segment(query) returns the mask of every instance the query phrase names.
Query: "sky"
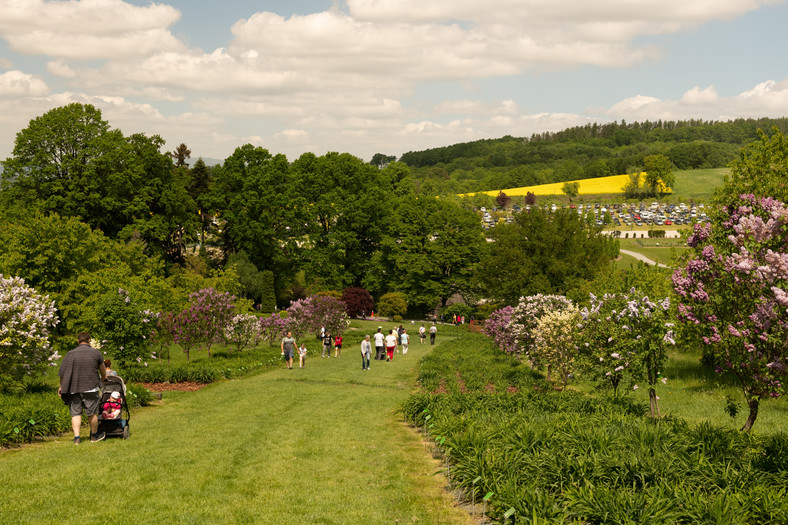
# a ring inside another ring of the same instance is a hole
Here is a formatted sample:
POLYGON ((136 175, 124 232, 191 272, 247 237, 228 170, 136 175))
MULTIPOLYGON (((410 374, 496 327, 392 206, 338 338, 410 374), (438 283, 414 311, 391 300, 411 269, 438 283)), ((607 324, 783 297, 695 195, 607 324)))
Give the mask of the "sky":
POLYGON ((506 135, 521 137, 593 122, 702 119, 707 120, 788 116, 788 5, 785 0, 391 0, 174 0, 155 3, 135 0, 0 0, 0 160, 12 155, 16 133, 52 108, 76 102, 95 105, 112 127, 129 134, 161 135, 169 152, 185 142, 193 156, 224 160, 238 147, 250 143, 294 160, 303 153, 348 152, 368 161, 376 152, 399 157, 405 152, 506 135))

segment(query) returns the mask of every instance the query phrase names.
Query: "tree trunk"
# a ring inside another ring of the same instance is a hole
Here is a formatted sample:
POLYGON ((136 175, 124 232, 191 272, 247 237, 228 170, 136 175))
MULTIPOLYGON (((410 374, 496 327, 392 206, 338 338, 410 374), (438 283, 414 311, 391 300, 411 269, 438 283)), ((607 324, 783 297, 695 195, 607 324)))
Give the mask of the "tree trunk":
POLYGON ((661 417, 660 415, 657 396, 654 388, 650 386, 649 390, 650 410, 650 414, 652 418, 657 417, 661 417))
POLYGON ((746 432, 750 431, 757 417, 759 408, 759 400, 758 396, 748 400, 749 412, 748 417, 744 425, 740 430, 746 432))

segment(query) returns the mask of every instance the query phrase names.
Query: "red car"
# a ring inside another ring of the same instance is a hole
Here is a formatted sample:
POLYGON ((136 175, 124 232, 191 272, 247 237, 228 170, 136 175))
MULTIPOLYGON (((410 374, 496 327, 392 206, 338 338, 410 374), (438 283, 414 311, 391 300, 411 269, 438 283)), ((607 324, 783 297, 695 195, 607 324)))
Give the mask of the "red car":
POLYGON ((669 220, 665 220, 664 224, 667 225, 671 225, 673 224, 672 221, 668 219, 669 220))

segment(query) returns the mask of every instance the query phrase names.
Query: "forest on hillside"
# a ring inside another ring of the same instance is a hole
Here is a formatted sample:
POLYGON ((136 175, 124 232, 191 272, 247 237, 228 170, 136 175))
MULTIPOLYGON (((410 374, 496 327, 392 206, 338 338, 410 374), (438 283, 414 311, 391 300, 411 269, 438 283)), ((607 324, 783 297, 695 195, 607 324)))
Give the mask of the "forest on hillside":
POLYGON ((427 192, 437 194, 470 193, 623 174, 642 169, 644 156, 663 155, 669 158, 677 170, 726 167, 736 157, 742 147, 758 139, 759 128, 770 134, 776 129, 784 133, 788 128, 788 118, 740 119, 722 122, 697 120, 675 121, 594 123, 566 129, 558 132, 536 134, 526 138, 507 136, 496 139, 487 139, 402 154, 399 160, 409 166, 413 176, 427 192))

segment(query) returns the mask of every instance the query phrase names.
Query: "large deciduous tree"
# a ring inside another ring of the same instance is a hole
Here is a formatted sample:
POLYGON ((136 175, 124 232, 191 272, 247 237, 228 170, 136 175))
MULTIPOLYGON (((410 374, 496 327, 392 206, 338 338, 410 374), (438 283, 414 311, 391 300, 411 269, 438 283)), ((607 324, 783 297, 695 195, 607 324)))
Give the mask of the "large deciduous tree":
POLYGON ((537 209, 518 214, 513 223, 497 225, 489 234, 492 242, 487 243, 476 273, 480 284, 487 297, 513 306, 522 295, 564 293, 594 278, 618 252, 617 241, 600 234, 596 228, 586 225, 576 213, 560 210, 553 214, 537 209))
POLYGON ((288 162, 284 155, 271 155, 267 150, 248 144, 238 148, 221 166, 214 169, 215 180, 212 189, 212 199, 224 224, 222 233, 225 251, 229 253, 244 251, 257 269, 274 271, 277 292, 281 292, 296 271, 299 251, 298 245, 303 231, 303 221, 298 199, 294 196, 288 181, 288 162))
POLYGON ((372 290, 396 289, 405 293, 410 306, 429 311, 439 305, 443 307, 451 296, 458 294, 468 297, 473 291, 473 278, 484 243, 484 238, 478 216, 454 201, 420 196, 411 193, 391 202, 394 206, 381 252, 376 255, 376 270, 368 279, 372 290))
POLYGON ((130 239, 137 236, 148 243, 148 252, 162 254, 173 260, 181 259, 185 233, 196 225, 194 203, 186 191, 185 181, 174 171, 169 157, 160 151, 165 142, 159 137, 137 134, 126 137, 118 130, 110 130, 107 122, 101 119, 101 112, 92 106, 75 103, 54 109, 31 121, 28 127, 17 134, 12 157, 4 161, 2 200, 7 205, 42 210, 76 217, 113 238, 130 239))
POLYGON ((391 193, 393 186, 387 176, 388 170, 380 170, 349 154, 329 153, 321 157, 306 153, 293 163, 293 184, 297 188, 299 208, 306 213, 306 234, 310 255, 303 265, 308 280, 328 289, 341 289, 360 286, 370 269, 372 254, 379 248, 385 225, 384 219, 390 212, 393 200, 391 193))
POLYGON ((664 155, 659 154, 644 156, 643 163, 643 168, 646 173, 645 178, 645 186, 651 195, 657 195, 666 191, 672 187, 675 181, 675 176, 672 172, 672 163, 669 158, 664 155))

